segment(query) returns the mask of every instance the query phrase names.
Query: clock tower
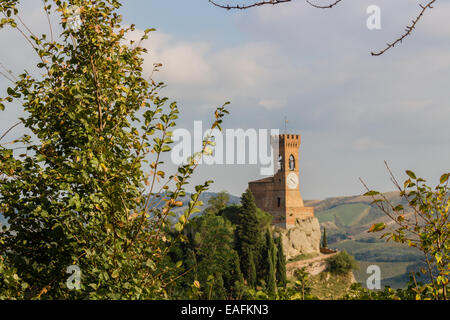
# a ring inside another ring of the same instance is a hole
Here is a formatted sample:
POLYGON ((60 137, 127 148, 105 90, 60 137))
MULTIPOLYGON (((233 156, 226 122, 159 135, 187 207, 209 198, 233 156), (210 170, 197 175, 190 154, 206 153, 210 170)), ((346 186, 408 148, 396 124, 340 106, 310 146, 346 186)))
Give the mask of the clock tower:
POLYGON ((278 170, 274 176, 255 181, 249 183, 249 188, 252 192, 255 198, 256 205, 261 209, 273 215, 273 224, 280 226, 286 229, 295 226, 297 220, 303 220, 314 216, 314 209, 311 207, 305 207, 299 189, 299 166, 299 151, 301 140, 301 136, 292 134, 284 134, 279 136, 279 158, 278 170))

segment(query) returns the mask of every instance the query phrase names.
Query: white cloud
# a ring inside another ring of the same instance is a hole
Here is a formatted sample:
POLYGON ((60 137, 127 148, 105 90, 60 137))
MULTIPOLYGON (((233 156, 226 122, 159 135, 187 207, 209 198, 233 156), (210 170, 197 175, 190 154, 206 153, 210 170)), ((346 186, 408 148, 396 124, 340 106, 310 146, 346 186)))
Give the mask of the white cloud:
POLYGON ((352 148, 355 150, 360 151, 371 150, 382 149, 386 149, 387 147, 384 143, 374 140, 368 137, 362 137, 357 139, 352 142, 352 148))
POLYGON ((181 41, 170 35, 158 32, 151 35, 145 45, 150 52, 145 58, 145 69, 148 74, 153 68, 154 63, 162 63, 164 67, 153 77, 159 81, 163 81, 169 85, 168 92, 177 99, 188 100, 196 99, 196 105, 217 105, 226 101, 240 100, 244 98, 255 102, 254 108, 259 105, 268 109, 279 108, 285 105, 290 95, 299 92, 294 82, 288 80, 301 75, 302 70, 291 67, 277 47, 265 42, 248 43, 238 46, 214 50, 211 45, 205 42, 187 42, 181 41))
POLYGON ((174 38, 167 34, 156 32, 151 35, 150 40, 146 43, 150 53, 146 58, 145 64, 147 71, 152 71, 154 63, 163 63, 161 74, 164 80, 173 85, 188 86, 205 85, 211 82, 213 78, 211 67, 206 58, 210 49, 208 44, 204 43, 188 43, 180 41, 176 41, 174 38))
POLYGON ((261 100, 259 103, 259 104, 267 109, 280 108, 286 105, 286 100, 280 99, 267 99, 265 100, 261 100))

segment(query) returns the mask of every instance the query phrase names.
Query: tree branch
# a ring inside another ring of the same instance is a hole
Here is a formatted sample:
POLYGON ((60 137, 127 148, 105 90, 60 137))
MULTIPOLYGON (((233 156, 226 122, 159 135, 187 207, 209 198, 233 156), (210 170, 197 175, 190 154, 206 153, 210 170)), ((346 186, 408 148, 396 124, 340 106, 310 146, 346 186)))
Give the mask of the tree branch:
POLYGON ((329 5, 321 5, 323 6, 317 5, 313 3, 308 0, 305 1, 310 5, 315 8, 323 9, 327 9, 332 8, 339 4, 342 0, 336 0, 336 1, 329 5))
MULTIPOLYGON (((371 56, 379 56, 383 54, 387 51, 403 41, 407 37, 411 34, 422 17, 427 9, 432 9, 434 4, 437 0, 428 0, 429 2, 425 5, 419 4, 421 10, 414 20, 412 20, 412 24, 407 26, 404 33, 392 43, 387 43, 386 47, 380 51, 376 52, 371 52, 371 56)), ((255 7, 272 4, 273 5, 289 2, 293 0, 270 0, 254 2, 253 4, 245 5, 223 5, 219 4, 212 0, 207 0, 212 4, 217 7, 229 10, 232 9, 238 9, 243 10, 255 7)), ((328 5, 318 5, 314 3, 309 0, 305 0, 308 4, 315 8, 324 9, 328 9, 332 8, 336 6, 344 0, 333 0, 334 2, 328 5)))
POLYGON ((436 1, 437 0, 434 0, 430 1, 424 6, 420 4, 418 5, 422 8, 418 16, 413 20, 411 25, 407 26, 405 30, 405 33, 394 41, 394 42, 390 44, 388 43, 386 47, 382 50, 378 52, 371 52, 372 57, 373 56, 379 56, 381 55, 399 43, 401 43, 407 36, 411 35, 411 34, 413 30, 424 14, 427 9, 431 9, 434 7, 432 6, 436 1))
POLYGON ((42 0, 44 5, 44 10, 46 14, 49 26, 51 37, 52 42, 54 41, 53 30, 52 25, 50 20, 50 16, 49 13, 50 7, 47 7, 46 2, 46 0, 42 0))
POLYGON ((269 0, 256 2, 252 4, 246 5, 232 5, 226 4, 228 5, 223 5, 219 4, 212 0, 208 0, 211 4, 217 7, 229 10, 232 9, 238 9, 243 10, 251 8, 270 4, 273 5, 289 2, 293 1, 291 0, 269 0))
POLYGON ((17 123, 12 126, 0 137, 0 141, 12 130, 16 127, 22 123, 23 122, 19 122, 17 123))
POLYGON ((103 130, 103 119, 102 108, 100 99, 100 95, 99 91, 100 89, 99 80, 97 75, 97 71, 94 64, 93 59, 91 54, 90 59, 90 61, 93 72, 96 95, 98 111, 99 131, 100 132, 104 131, 103 130))

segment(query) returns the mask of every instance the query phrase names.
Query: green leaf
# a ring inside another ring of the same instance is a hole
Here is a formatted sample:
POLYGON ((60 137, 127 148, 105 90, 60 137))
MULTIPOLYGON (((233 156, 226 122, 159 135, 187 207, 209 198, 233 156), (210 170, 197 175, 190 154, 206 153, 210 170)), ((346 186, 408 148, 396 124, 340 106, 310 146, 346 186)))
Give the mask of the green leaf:
POLYGON ((8 87, 7 90, 8 95, 14 96, 16 94, 15 90, 11 89, 13 88, 8 87))
POLYGON ((168 152, 172 150, 170 146, 166 145, 164 145, 161 150, 163 152, 168 152))
POLYGON ((378 224, 373 224, 370 228, 368 232, 378 232, 384 230, 386 227, 385 223, 376 223, 378 224))
POLYGON ((448 181, 450 174, 450 173, 445 173, 447 174, 443 174, 440 179, 440 184, 444 184, 448 181))
POLYGON ((112 278, 117 279, 119 277, 120 273, 118 269, 114 270, 111 276, 112 278))
POLYGON ((363 196, 372 196, 379 195, 380 193, 376 191, 370 191, 366 192, 363 196))
POLYGON ((152 259, 148 259, 145 264, 148 267, 153 270, 155 270, 156 266, 153 260, 152 259))
POLYGON ((414 172, 413 172, 409 170, 404 171, 406 172, 406 173, 411 179, 416 180, 417 178, 414 172))
POLYGON ((175 226, 175 230, 179 232, 181 232, 183 229, 183 224, 179 223, 176 223, 175 226))
POLYGON ((40 154, 36 156, 36 162, 40 162, 45 161, 46 157, 45 155, 41 154, 40 154))

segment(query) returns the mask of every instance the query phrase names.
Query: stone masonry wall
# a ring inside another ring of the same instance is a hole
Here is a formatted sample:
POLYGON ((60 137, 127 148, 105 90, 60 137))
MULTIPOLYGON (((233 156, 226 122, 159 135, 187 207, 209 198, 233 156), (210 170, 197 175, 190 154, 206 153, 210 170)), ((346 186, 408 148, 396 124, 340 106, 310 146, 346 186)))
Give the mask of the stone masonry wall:
POLYGON ((297 219, 294 226, 288 229, 278 228, 280 227, 274 227, 274 232, 278 234, 282 237, 283 250, 287 260, 295 257, 301 254, 310 253, 320 253, 320 246, 321 236, 320 225, 318 219, 314 217, 311 217, 303 220, 297 219))

